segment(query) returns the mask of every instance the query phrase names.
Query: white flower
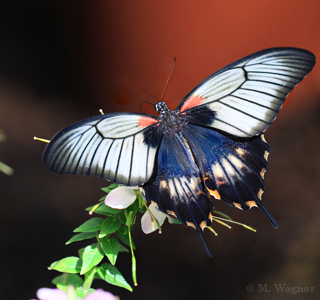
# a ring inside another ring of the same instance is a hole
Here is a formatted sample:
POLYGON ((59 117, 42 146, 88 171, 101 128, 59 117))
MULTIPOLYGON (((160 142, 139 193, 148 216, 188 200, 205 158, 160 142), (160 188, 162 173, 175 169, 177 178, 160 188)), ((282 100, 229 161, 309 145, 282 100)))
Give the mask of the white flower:
POLYGON ((137 196, 134 190, 139 188, 138 187, 119 186, 119 187, 114 189, 106 196, 105 200, 105 204, 110 207, 116 209, 124 209, 130 206, 135 201, 137 196))
POLYGON ((154 204, 150 204, 149 209, 153 215, 155 217, 154 218, 151 216, 148 210, 145 212, 141 219, 141 224, 143 232, 146 234, 152 233, 158 229, 158 226, 154 219, 155 218, 157 219, 161 227, 164 222, 167 216, 167 215, 161 212, 154 204))
MULTIPOLYGON (((135 191, 139 189, 139 187, 119 186, 111 191, 105 198, 105 204, 110 207, 116 209, 124 209, 128 207, 133 204, 136 199, 137 195, 135 191)), ((156 219, 161 227, 167 217, 170 223, 171 223, 172 218, 165 214, 160 211, 154 204, 150 204, 149 209, 144 214, 141 219, 141 224, 143 232, 147 234, 151 233, 159 229, 157 223, 155 220, 156 219), (150 210, 152 215, 150 215, 149 210, 150 210)))

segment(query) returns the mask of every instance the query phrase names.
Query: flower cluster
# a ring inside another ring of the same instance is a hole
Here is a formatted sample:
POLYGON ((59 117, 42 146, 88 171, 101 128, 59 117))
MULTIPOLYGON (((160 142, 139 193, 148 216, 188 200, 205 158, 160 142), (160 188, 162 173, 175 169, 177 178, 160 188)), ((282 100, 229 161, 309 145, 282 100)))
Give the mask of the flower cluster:
MULTIPOLYGON (((119 186, 118 188, 114 189, 106 196, 105 200, 105 204, 110 207, 116 209, 124 209, 128 207, 134 203, 136 199, 136 195, 135 190, 140 189, 137 187, 119 186)), ((171 218, 160 211, 155 205, 151 204, 148 208, 144 214, 141 219, 141 226, 144 233, 147 234, 151 233, 159 229, 158 224, 161 226, 164 222, 166 218, 171 218)))

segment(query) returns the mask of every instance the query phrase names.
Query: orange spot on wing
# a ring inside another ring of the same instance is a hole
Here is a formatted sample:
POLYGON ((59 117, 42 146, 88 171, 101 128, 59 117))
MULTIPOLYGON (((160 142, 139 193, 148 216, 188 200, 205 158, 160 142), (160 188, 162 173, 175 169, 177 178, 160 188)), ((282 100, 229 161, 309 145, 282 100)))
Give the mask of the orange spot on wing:
POLYGON ((195 227, 194 223, 186 221, 186 224, 189 226, 194 227, 192 228, 196 229, 196 225, 195 227))
POLYGON ((192 95, 182 106, 181 108, 181 112, 193 107, 194 107, 200 104, 206 99, 205 97, 201 97, 196 95, 192 95))
POLYGON ((265 192, 261 189, 260 189, 257 195, 260 200, 261 200, 262 196, 262 194, 265 192))
POLYGON ((154 124, 159 122, 155 119, 148 117, 140 117, 139 124, 138 122, 138 127, 147 127, 153 124, 154 124))
POLYGON ((221 197, 217 190, 211 190, 208 188, 207 188, 210 194, 210 195, 214 196, 215 199, 221 199, 221 197))
POLYGON ((171 215, 175 217, 177 217, 175 212, 170 210, 167 210, 166 213, 171 215))
POLYGON ((158 204, 152 200, 151 199, 151 204, 155 205, 158 209, 158 204))
POLYGON ((242 208, 240 204, 235 202, 233 202, 233 205, 237 208, 241 209, 242 211, 242 208))
POLYGON ((257 203, 255 201, 251 200, 249 201, 248 202, 247 200, 246 205, 250 208, 254 206, 258 207, 257 206, 257 203))
POLYGON ((204 228, 208 226, 207 221, 203 220, 205 221, 202 221, 199 225, 202 230, 204 230, 204 228))

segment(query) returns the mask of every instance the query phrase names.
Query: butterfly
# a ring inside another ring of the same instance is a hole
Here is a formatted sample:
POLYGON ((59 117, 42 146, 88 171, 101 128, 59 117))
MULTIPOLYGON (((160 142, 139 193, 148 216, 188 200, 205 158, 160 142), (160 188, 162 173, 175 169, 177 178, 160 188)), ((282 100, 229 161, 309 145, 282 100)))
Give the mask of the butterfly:
POLYGON ((269 219, 274 227, 278 226, 275 220, 262 204, 261 197, 265 189, 264 175, 269 166, 267 160, 271 149, 265 140, 263 134, 276 118, 286 97, 299 82, 311 71, 315 63, 315 56, 309 51, 296 48, 270 48, 247 56, 230 64, 206 78, 185 96, 175 110, 170 110, 164 101, 159 101, 153 106, 160 116, 138 113, 111 113, 90 118, 71 125, 55 135, 44 151, 43 161, 46 168, 60 174, 88 175, 97 176, 119 184, 131 186, 139 186, 142 194, 149 204, 153 203, 165 214, 172 215, 184 223, 195 228, 199 233, 208 254, 212 256, 203 236, 204 228, 211 225, 214 199, 222 200, 230 206, 246 210, 255 206, 260 208, 269 219))

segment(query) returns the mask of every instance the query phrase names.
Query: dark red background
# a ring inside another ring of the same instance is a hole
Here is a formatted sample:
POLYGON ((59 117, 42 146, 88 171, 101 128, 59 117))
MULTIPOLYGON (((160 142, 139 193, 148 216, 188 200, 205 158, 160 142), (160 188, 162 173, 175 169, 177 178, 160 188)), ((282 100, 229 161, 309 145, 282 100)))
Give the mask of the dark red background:
MULTIPOLYGON (((45 268, 53 261, 74 254, 83 244, 63 245, 72 235, 72 230, 89 218, 83 209, 96 202, 103 194, 99 189, 109 183, 97 178, 59 176, 46 171, 40 162, 44 144, 31 141, 34 135, 49 138, 60 129, 78 120, 98 114, 98 109, 103 108, 104 112, 129 111, 138 112, 142 101, 154 102, 153 98, 116 80, 114 75, 160 98, 175 57, 177 61, 163 99, 173 109, 188 91, 213 72, 242 57, 265 48, 291 46, 308 49, 320 58, 320 1, 133 1, 33 1, 8 2, 0 5, 0 127, 7 133, 7 142, 0 144, 0 159, 16 169, 12 178, 1 174, 0 247, 1 266, 0 299, 31 299, 39 287, 52 286, 49 281, 58 274, 45 268)), ((217 202, 216 207, 236 219, 258 229, 257 234, 235 226, 230 230, 214 225, 220 236, 215 237, 208 231, 206 237, 215 257, 208 258, 196 232, 190 228, 168 225, 163 228, 164 234, 143 235, 138 224, 132 233, 137 246, 138 278, 139 285, 133 293, 99 282, 94 285, 119 295, 123 299, 265 299, 320 299, 319 183, 320 176, 319 111, 319 80, 320 66, 316 67, 288 98, 286 107, 265 136, 273 149, 269 159, 270 168, 266 175, 266 192, 263 198, 265 205, 278 221, 279 229, 275 231, 260 211, 241 212, 217 202), (291 287, 316 287, 314 292, 293 294, 277 292, 274 284, 285 284, 291 287), (268 284, 269 292, 258 292, 259 284, 268 284), (246 288, 251 283, 255 289, 251 294, 246 288)), ((123 254, 119 257, 119 268, 131 284, 129 255, 123 254)), ((152 112, 152 106, 143 104, 142 112, 152 112)))
MULTIPOLYGON (((159 98, 173 62, 173 58, 177 56, 177 62, 164 99, 174 108, 188 91, 213 72, 233 61, 256 51, 271 47, 288 46, 307 48, 317 54, 320 50, 318 41, 320 4, 316 1, 248 1, 116 1, 112 2, 96 1, 84 7, 87 11, 80 42, 85 46, 87 59, 82 65, 87 67, 89 86, 95 89, 91 99, 102 101, 101 105, 105 105, 105 98, 113 103, 110 111, 127 110, 135 110, 139 107, 141 98, 152 99, 134 90, 125 87, 113 78, 116 73, 122 78, 151 93, 159 98)), ((305 88, 315 86, 318 72, 317 68, 297 94, 306 96, 305 88)), ((75 56, 82 50, 74 47, 75 56)))

